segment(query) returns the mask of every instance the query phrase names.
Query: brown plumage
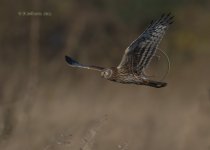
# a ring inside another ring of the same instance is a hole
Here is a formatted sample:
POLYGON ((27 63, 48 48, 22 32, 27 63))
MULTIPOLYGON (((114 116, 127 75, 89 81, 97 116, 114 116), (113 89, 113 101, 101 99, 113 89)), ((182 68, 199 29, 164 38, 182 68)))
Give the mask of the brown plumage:
POLYGON ((144 85, 150 86, 158 88, 163 87, 167 85, 167 83, 163 82, 155 81, 151 80, 146 77, 145 77, 143 72, 145 68, 149 65, 152 59, 155 55, 159 44, 163 37, 170 24, 174 23, 173 22, 173 18, 174 17, 169 14, 165 15, 163 15, 157 20, 153 22, 153 20, 150 24, 142 34, 134 41, 130 44, 126 50, 120 63, 117 67, 105 68, 97 66, 93 66, 80 64, 80 63, 67 56, 65 58, 69 65, 73 67, 77 67, 82 68, 96 70, 101 72, 102 77, 111 81, 127 84, 131 84, 144 85))

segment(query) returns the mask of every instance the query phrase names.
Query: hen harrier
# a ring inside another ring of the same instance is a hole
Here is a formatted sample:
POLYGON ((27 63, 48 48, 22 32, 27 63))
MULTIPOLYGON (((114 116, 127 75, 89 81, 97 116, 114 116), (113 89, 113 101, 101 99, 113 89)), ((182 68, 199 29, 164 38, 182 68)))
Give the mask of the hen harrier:
POLYGON ((134 41, 128 47, 125 51, 124 55, 119 65, 116 67, 105 68, 97 66, 80 64, 80 63, 67 56, 65 56, 65 58, 67 62, 70 66, 75 67, 89 69, 93 70, 100 71, 102 77, 111 81, 127 84, 147 85, 152 87, 159 88, 163 87, 167 85, 167 83, 158 81, 155 81, 148 78, 144 75, 144 70, 150 63, 152 59, 155 55, 158 48, 158 46, 164 35, 169 26, 169 25, 173 23, 173 15, 172 17, 170 13, 166 15, 164 13, 160 18, 155 21, 152 21, 150 24, 142 34, 134 41))

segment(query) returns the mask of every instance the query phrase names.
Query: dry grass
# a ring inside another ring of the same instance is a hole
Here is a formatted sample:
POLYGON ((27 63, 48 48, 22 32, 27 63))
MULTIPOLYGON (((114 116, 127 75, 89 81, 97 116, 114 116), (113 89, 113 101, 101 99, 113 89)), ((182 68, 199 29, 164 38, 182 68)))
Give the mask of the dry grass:
MULTIPOLYGON (((21 99, 24 92, 24 88, 19 81, 15 83, 11 80, 17 81, 16 77, 11 76, 4 82, 3 97, 9 96, 18 89, 13 87, 18 85, 19 95, 16 100, 9 103, 2 103, 1 108, 1 118, 8 117, 4 110, 8 109, 12 110, 12 118, 7 118, 9 127, 5 126, 1 123, 1 132, 6 135, 1 135, 1 149, 8 150, 24 149, 57 150, 73 149, 90 150, 98 149, 103 150, 122 149, 120 150, 133 149, 139 149, 148 150, 152 149, 169 150, 195 150, 199 149, 206 150, 210 149, 210 121, 209 80, 209 71, 205 69, 210 65, 203 55, 201 59, 195 60, 188 65, 180 67, 174 68, 174 70, 181 69, 177 72, 172 70, 170 75, 168 87, 161 89, 155 89, 147 87, 117 84, 103 80, 97 74, 80 70, 79 74, 88 75, 84 78, 72 74, 75 70, 64 67, 62 75, 54 82, 41 80, 35 89, 36 96, 30 98, 30 109, 27 109, 29 102, 21 99), (74 78, 82 78, 81 82, 73 81, 74 78), (6 94, 6 91, 11 93, 6 94)), ((14 73, 18 74, 18 70, 14 73)))
POLYGON ((1 41, 0 52, 0 150, 7 150, 210 150, 210 86, 209 35, 207 31, 209 31, 209 7, 205 4, 179 2, 177 6, 160 5, 151 13, 152 8, 148 9, 148 3, 141 5, 139 0, 118 2, 103 0, 99 4, 94 0, 86 2, 75 0, 71 1, 59 1, 42 2, 35 4, 23 1, 13 6, 6 2, 0 6, 2 11, 1 15, 4 20, 0 25, 0 37, 1 41), (163 8, 174 11, 176 18, 175 24, 170 29, 160 47, 167 51, 171 59, 171 71, 167 80, 169 86, 161 89, 132 85, 125 85, 114 83, 101 79, 99 73, 69 68, 64 61, 64 55, 71 55, 85 63, 91 63, 106 66, 117 65, 120 61, 123 50, 129 43, 143 31, 147 23, 153 18, 162 13, 163 8), (25 11, 35 6, 51 10, 54 16, 45 18, 29 17, 19 17, 13 14, 19 11, 25 11), (7 3, 9 7, 4 7, 7 3))

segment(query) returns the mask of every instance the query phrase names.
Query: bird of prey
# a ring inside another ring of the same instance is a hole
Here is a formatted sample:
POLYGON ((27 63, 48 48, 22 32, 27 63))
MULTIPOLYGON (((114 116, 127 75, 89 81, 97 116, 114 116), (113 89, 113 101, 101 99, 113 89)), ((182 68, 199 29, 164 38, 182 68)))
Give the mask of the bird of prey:
POLYGON ((101 72, 102 77, 111 81, 127 84, 133 84, 150 86, 152 87, 159 88, 163 87, 167 85, 167 83, 159 81, 155 81, 150 79, 146 76, 145 77, 144 71, 150 63, 152 59, 155 55, 158 48, 158 46, 170 24, 172 24, 174 16, 173 17, 170 13, 168 14, 164 14, 158 19, 154 21, 152 21, 142 34, 127 47, 120 63, 117 67, 112 67, 106 68, 97 66, 89 65, 85 65, 78 62, 70 57, 66 56, 65 57, 66 61, 71 67, 75 67, 94 70, 101 72))

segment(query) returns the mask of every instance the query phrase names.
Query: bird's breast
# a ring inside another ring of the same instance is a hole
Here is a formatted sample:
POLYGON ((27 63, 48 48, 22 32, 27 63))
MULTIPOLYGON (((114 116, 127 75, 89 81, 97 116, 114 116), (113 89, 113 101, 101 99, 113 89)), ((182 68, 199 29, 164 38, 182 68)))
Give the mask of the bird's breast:
POLYGON ((142 80, 140 76, 137 76, 125 70, 115 69, 117 70, 113 70, 113 72, 111 76, 108 80, 115 81, 113 82, 128 83, 141 82, 142 80))

